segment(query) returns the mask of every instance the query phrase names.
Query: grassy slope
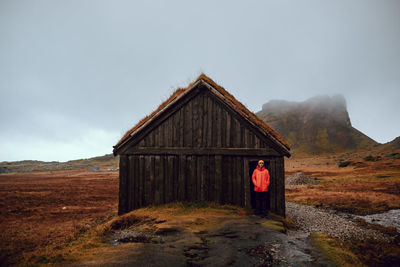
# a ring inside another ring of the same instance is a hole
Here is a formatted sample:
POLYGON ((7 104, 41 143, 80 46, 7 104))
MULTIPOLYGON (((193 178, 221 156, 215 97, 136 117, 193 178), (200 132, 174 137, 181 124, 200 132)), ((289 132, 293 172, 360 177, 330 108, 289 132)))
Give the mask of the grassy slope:
POLYGON ((110 170, 117 170, 119 162, 119 157, 114 157, 111 153, 106 155, 85 159, 73 160, 65 162, 47 162, 30 160, 9 162, 0 162, 0 166, 8 169, 12 172, 29 172, 52 171, 60 171, 81 169, 82 170, 90 170, 94 166, 98 166, 101 171, 110 170))

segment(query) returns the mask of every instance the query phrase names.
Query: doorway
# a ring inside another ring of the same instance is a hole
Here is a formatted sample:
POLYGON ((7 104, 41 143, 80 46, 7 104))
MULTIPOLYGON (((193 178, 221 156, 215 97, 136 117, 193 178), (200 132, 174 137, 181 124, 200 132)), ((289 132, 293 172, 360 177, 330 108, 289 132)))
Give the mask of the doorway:
MULTIPOLYGON (((252 209, 255 209, 255 196, 254 185, 252 181, 252 176, 253 172, 256 168, 259 160, 252 160, 248 162, 249 166, 249 178, 250 188, 251 194, 250 192, 251 200, 251 205, 252 209)), ((267 209, 270 210, 270 200, 269 202, 270 196, 270 190, 268 190, 267 193, 267 209)), ((266 160, 264 160, 264 167, 270 172, 269 166, 270 168, 270 162, 266 160)))

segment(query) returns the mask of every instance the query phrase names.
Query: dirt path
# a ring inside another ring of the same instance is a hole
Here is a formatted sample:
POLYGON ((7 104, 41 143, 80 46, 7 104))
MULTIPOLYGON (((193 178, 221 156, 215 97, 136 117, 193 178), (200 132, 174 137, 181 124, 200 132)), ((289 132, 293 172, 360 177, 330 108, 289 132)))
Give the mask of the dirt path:
POLYGON ((186 221, 179 217, 166 221, 156 222, 151 226, 155 230, 153 235, 145 234, 137 229, 121 232, 113 236, 113 240, 129 240, 134 242, 117 245, 112 245, 95 250, 90 255, 86 255, 78 262, 69 266, 326 266, 330 265, 308 241, 307 234, 300 232, 286 232, 281 222, 275 220, 262 218, 252 215, 243 215, 241 216, 225 216, 219 217, 210 224, 207 217, 195 218, 186 221))

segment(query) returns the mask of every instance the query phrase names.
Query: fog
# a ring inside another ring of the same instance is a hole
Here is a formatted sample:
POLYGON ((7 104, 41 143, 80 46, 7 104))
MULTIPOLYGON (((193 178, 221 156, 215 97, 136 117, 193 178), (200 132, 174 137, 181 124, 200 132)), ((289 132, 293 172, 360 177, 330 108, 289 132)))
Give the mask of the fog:
POLYGON ((399 113, 400 83, 400 1, 343 1, 217 1, 190 2, 186 1, 148 1, 141 3, 134 1, 24 1, 2 0, 0 7, 0 161, 31 159, 60 161, 97 156, 109 153, 125 132, 153 110, 177 88, 185 86, 203 72, 230 92, 253 112, 261 110, 263 104, 273 99, 292 101, 302 101, 316 95, 341 95, 345 97, 352 125, 378 142, 388 142, 400 135, 399 113))

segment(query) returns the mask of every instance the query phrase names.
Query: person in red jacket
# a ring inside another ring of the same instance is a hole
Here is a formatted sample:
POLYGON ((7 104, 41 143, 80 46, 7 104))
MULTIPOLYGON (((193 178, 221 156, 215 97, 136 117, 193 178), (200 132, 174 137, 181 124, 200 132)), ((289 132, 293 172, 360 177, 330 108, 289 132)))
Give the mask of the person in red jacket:
POLYGON ((257 215, 261 215, 265 216, 268 214, 267 209, 267 195, 268 187, 270 183, 270 176, 269 172, 264 166, 264 161, 260 160, 257 167, 256 168, 253 172, 252 179, 254 185, 255 197, 255 204, 256 208, 255 213, 257 215))

